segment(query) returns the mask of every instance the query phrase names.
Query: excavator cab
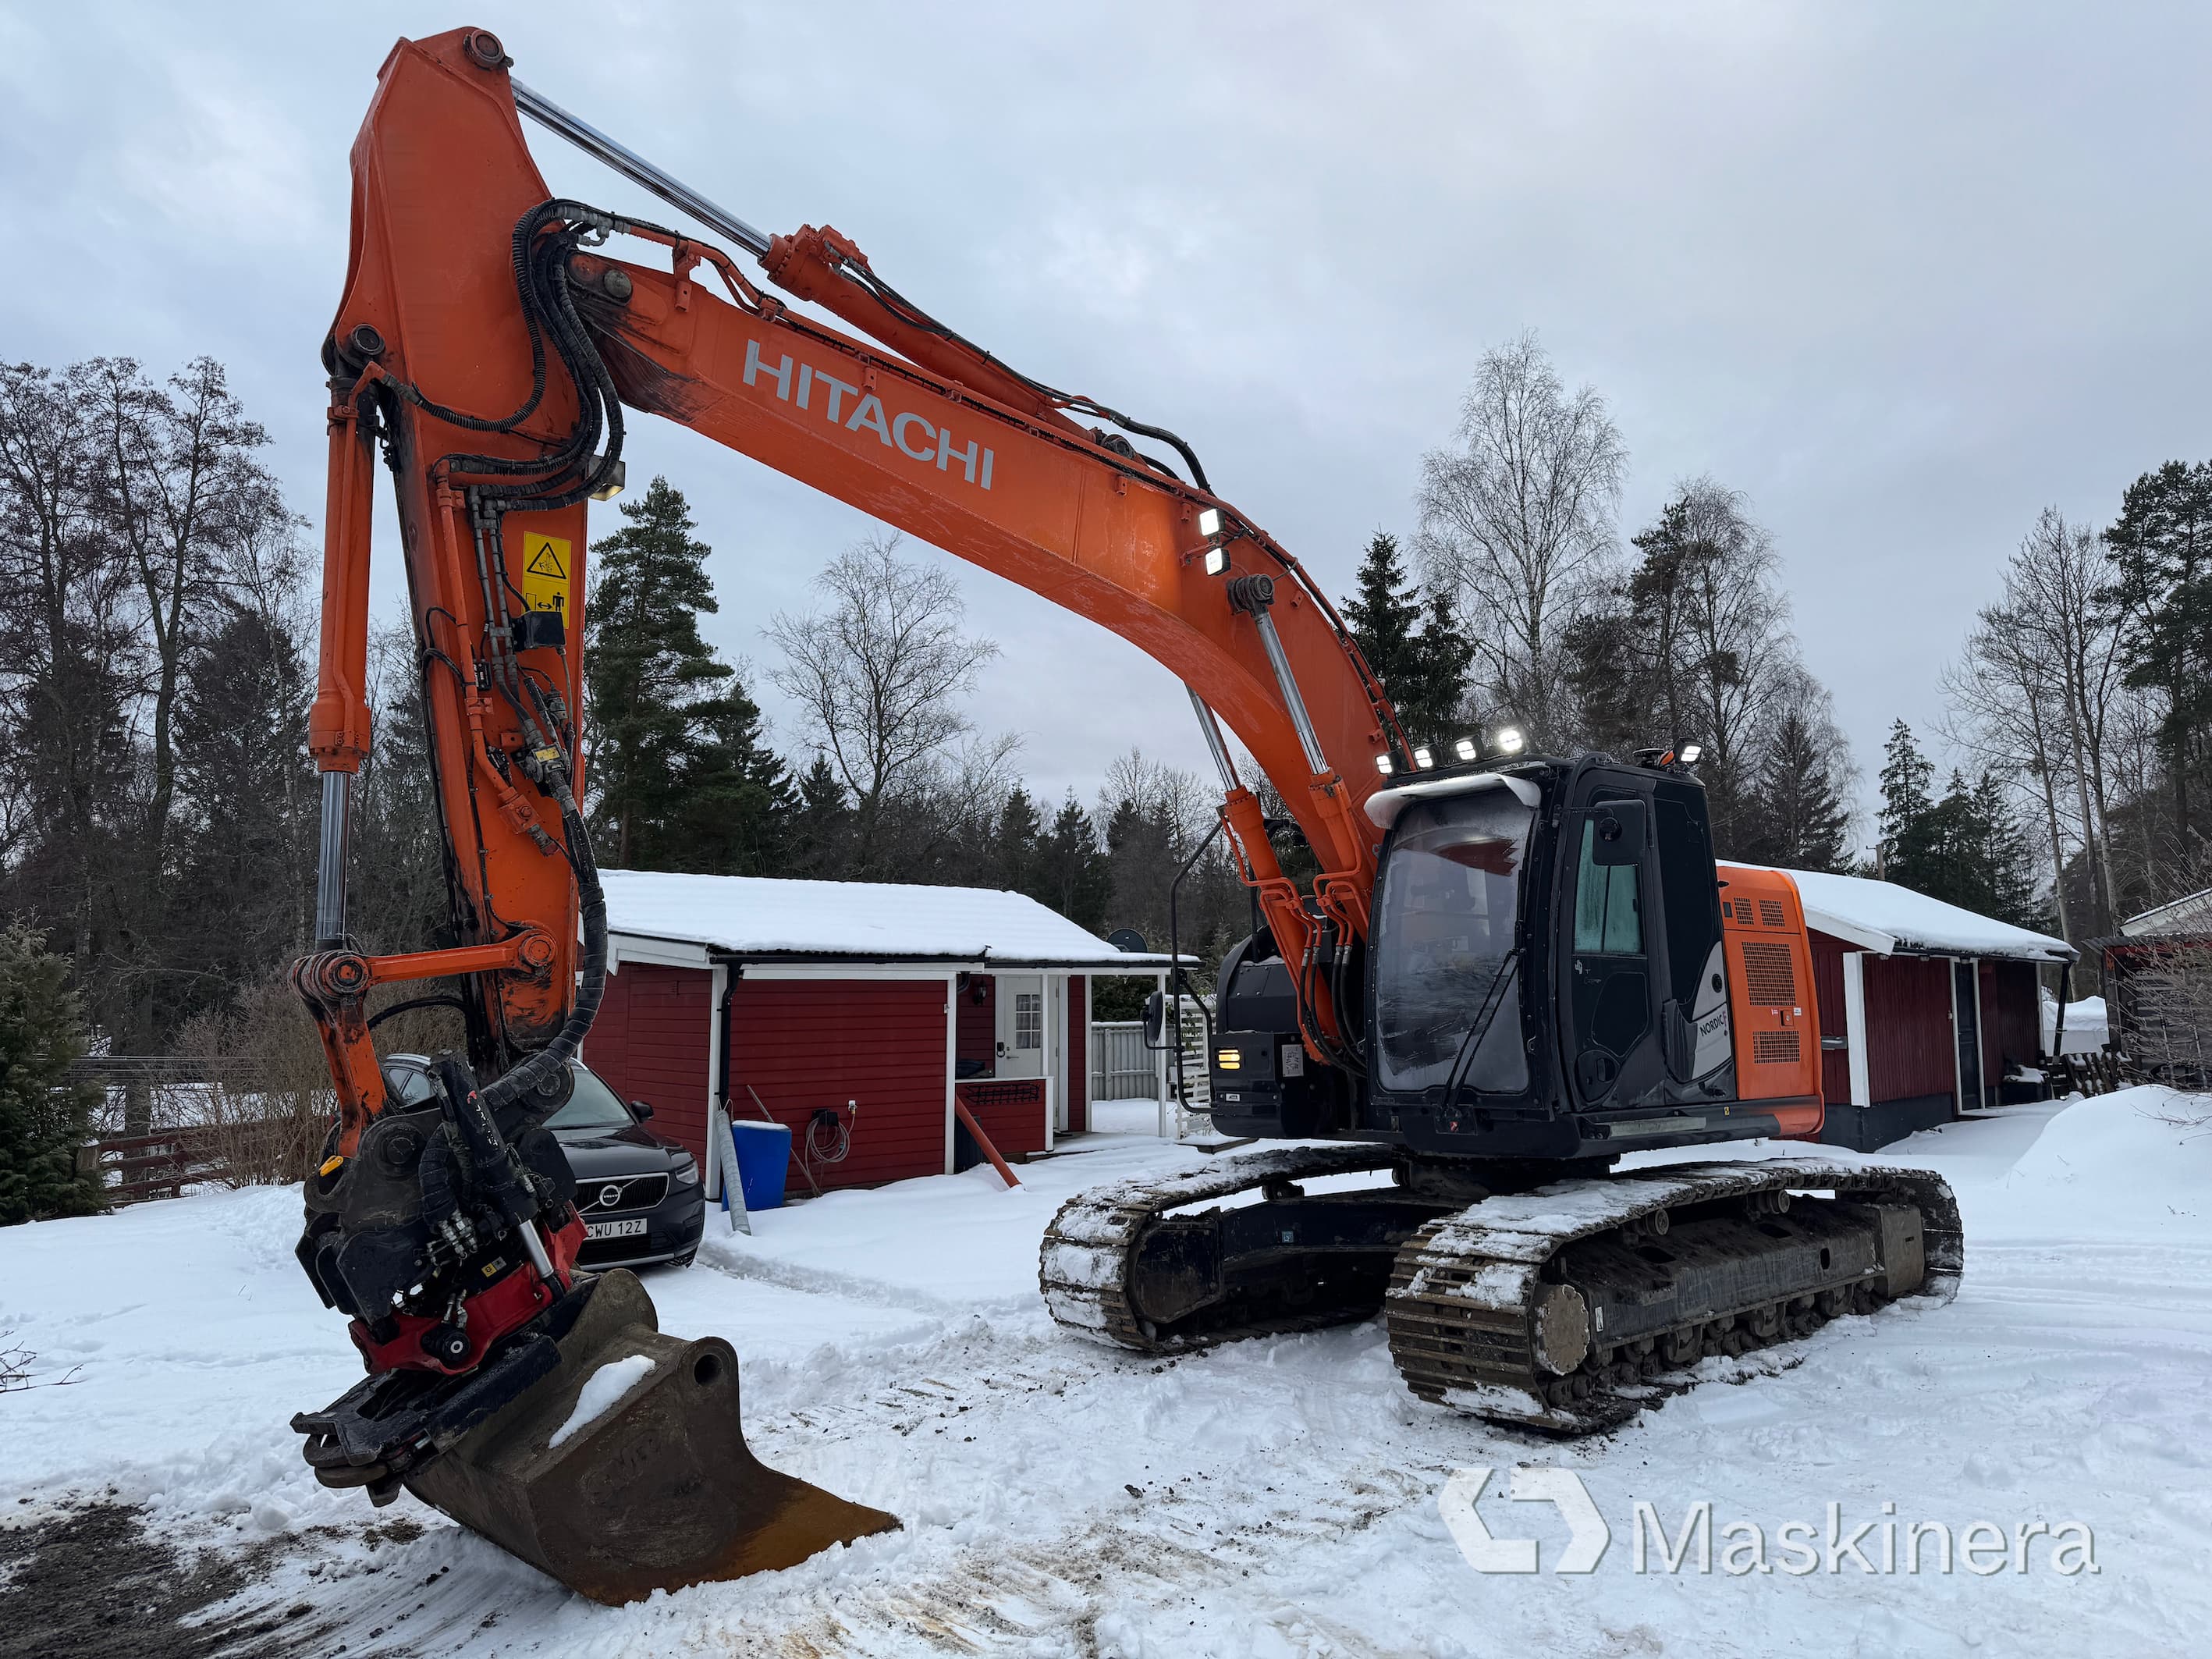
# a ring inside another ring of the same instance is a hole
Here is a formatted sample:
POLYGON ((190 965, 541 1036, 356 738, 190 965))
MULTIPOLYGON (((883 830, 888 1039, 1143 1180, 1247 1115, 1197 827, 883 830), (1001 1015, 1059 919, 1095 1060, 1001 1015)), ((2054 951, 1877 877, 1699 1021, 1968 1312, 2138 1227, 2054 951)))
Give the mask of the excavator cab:
MULTIPOLYGON (((1626 1151, 1803 1131, 1802 1115, 1740 1098, 1732 985, 1744 975, 1730 965, 1704 787, 1686 767, 1586 756, 1573 761, 1531 760, 1501 771, 1472 766, 1434 773, 1370 798, 1368 814, 1384 832, 1370 941, 1352 974, 1364 1008, 1364 1079, 1315 1062, 1301 1037, 1300 984, 1318 969, 1284 961, 1263 931, 1231 951, 1221 969, 1211 1079, 1214 1122, 1227 1133, 1298 1139, 1322 1135, 1401 1141, 1418 1152, 1492 1159, 1601 1160, 1626 1151)), ((1753 1091, 1817 1100, 1817 1079, 1753 1091)))
POLYGON ((1738 1099, 1729 975, 1705 789, 1686 768, 1673 762, 1630 764, 1591 754, 1570 762, 1531 761, 1503 772, 1463 769, 1370 797, 1368 812, 1385 830, 1369 955, 1367 1085, 1361 1127, 1401 1133, 1417 1151, 1481 1158, 1584 1160, 1651 1147, 1694 1145, 1781 1131, 1738 1099))

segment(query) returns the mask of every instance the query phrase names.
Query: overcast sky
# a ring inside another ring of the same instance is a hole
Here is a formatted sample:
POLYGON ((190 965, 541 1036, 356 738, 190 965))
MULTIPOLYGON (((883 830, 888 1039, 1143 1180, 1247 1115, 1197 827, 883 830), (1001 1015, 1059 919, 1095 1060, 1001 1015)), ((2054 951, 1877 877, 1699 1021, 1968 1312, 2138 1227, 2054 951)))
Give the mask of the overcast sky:
MULTIPOLYGON (((1893 716, 1925 728, 1942 712, 1936 678, 2011 548, 2045 503, 2101 526, 2135 475, 2171 456, 2203 456, 2212 321, 2204 185, 2212 106, 2202 89, 2212 13, 2186 6, 1870 5, 135 5, 0 0, 0 205, 12 252, 0 289, 0 354, 50 364, 121 352, 163 371, 202 351, 228 362, 298 507, 320 522, 325 393, 316 361, 346 259, 347 150, 392 38, 476 22, 500 32, 522 78, 769 232, 832 222, 900 288, 1026 371, 1177 429, 1199 447, 1215 484, 1342 592, 1374 529, 1410 533, 1419 455, 1444 439, 1484 348, 1534 327, 1566 379, 1603 392, 1632 451, 1625 527, 1645 522, 1677 478, 1705 471, 1745 492, 1777 539, 1806 660, 1827 685, 1869 777, 1893 716)), ((975 712, 1027 736, 1023 768, 1041 793, 1092 793, 1106 762, 1132 744, 1202 771, 1205 756, 1175 680, 1127 645, 997 579, 958 565, 975 629, 1000 641, 975 712)), ((631 479, 665 471, 696 505, 722 603, 714 642, 762 668, 768 614, 802 605, 818 563, 867 528, 860 515, 664 422, 633 426, 631 479)), ((556 189, 660 217, 663 206, 533 128, 531 142, 556 189)), ((787 747, 802 733, 757 672, 751 681, 787 747)), ((386 540, 380 590, 396 599, 396 548, 386 540)))

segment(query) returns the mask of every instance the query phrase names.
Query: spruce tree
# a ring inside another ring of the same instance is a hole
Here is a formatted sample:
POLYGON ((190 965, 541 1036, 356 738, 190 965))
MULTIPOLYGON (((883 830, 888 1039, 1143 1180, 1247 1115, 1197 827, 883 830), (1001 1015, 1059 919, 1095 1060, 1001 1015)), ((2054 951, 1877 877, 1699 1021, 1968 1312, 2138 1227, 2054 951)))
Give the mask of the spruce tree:
POLYGON ((277 619, 246 607, 218 601, 211 623, 187 656, 176 717, 175 742, 181 810, 175 859, 179 887, 198 901, 173 913, 169 952, 185 969, 165 1000, 168 1024, 252 981, 309 944, 316 789, 314 775, 306 759, 307 716, 313 673, 299 641, 277 619))
POLYGON ((1921 751, 1907 723, 1898 718, 1887 742, 1879 785, 1882 802, 1878 818, 1877 860, 1883 878, 1902 880, 1891 866, 1917 853, 1932 805, 1929 792, 1935 769, 1921 751))
POLYGON ((1981 881, 1986 902, 1984 913, 2016 925, 2048 932, 2056 926, 2039 887, 2033 836, 2009 790, 1992 769, 1984 769, 1973 790, 1975 816, 1983 848, 1981 881))
POLYGON ((69 963, 48 950, 40 933, 20 921, 0 931, 0 1225, 94 1212, 106 1206, 95 1176, 80 1172, 76 1154, 90 1138, 89 1119, 98 1092, 88 1085, 69 1082, 69 1069, 85 1053, 86 1032, 78 999, 68 986, 69 963))
POLYGON ((1844 869, 1850 814, 1836 781, 1834 758, 1821 743, 1802 710, 1793 708, 1784 712, 1757 775, 1750 813, 1752 841, 1741 855, 1753 861, 1811 872, 1838 872, 1844 869))
POLYGON ((797 804, 789 822, 784 868, 778 873, 816 879, 838 879, 848 876, 853 859, 853 810, 844 786, 825 753, 817 750, 811 766, 799 777, 796 787, 797 804))
POLYGON ((1415 742, 1449 739, 1461 718, 1474 649, 1459 621, 1448 592, 1440 592, 1425 600, 1403 568, 1395 537, 1379 530, 1370 540, 1357 574, 1358 593, 1341 605, 1343 617, 1369 665, 1381 681, 1409 738, 1415 742))
POLYGON ((989 860, 991 873, 1001 889, 1037 896, 1040 842, 1043 830, 1041 816, 1025 789, 1018 784, 1008 793, 992 831, 989 860))
POLYGON ((1064 800, 1049 829, 1037 844, 1031 896, 1080 926, 1097 933, 1104 927, 1110 891, 1110 877, 1093 820, 1071 792, 1064 800))
POLYGON ((641 499, 621 507, 627 526, 592 548, 599 564, 587 617, 586 690, 594 826, 604 859, 617 867, 725 871, 757 867, 774 854, 788 799, 781 787, 781 767, 760 741, 759 711, 699 633, 699 617, 719 610, 704 563, 711 550, 691 533, 696 527, 683 495, 657 476, 641 499))
POLYGON ((751 876, 781 874, 788 855, 791 821, 799 798, 784 763, 763 741, 760 709, 732 679, 723 695, 691 706, 690 741, 684 754, 678 792, 660 830, 653 867, 703 873, 751 876))

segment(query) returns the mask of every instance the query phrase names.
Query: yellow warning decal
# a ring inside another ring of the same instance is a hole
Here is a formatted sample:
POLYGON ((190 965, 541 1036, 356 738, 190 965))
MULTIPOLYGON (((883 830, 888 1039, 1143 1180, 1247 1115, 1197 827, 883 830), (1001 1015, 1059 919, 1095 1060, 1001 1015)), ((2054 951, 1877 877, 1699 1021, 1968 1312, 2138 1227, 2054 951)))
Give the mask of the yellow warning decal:
POLYGON ((571 541, 534 532, 525 532, 522 539, 524 559, 520 585, 526 608, 534 611, 552 611, 568 619, 573 564, 571 541))

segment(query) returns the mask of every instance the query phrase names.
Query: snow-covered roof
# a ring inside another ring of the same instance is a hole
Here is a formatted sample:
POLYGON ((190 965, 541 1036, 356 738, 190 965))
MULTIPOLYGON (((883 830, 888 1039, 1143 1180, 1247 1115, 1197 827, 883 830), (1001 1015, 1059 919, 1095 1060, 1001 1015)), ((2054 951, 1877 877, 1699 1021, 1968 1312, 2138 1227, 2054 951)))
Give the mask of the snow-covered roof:
POLYGON ((871 961, 891 959, 1141 969, 1169 967, 1167 953, 1125 953, 1030 897, 1011 891, 939 886, 768 878, 603 870, 611 933, 622 937, 696 945, 706 951, 742 957, 810 957, 871 961))
POLYGON ((1891 883, 1841 875, 1784 870, 1796 886, 1808 927, 1881 955, 1953 955, 2051 962, 2073 961, 2078 952, 2063 940, 1990 918, 1891 883))
POLYGON ((2176 899, 2129 918, 2120 925, 2120 933, 2130 937, 2156 936, 2196 933, 2212 929, 2212 887, 2176 899))

